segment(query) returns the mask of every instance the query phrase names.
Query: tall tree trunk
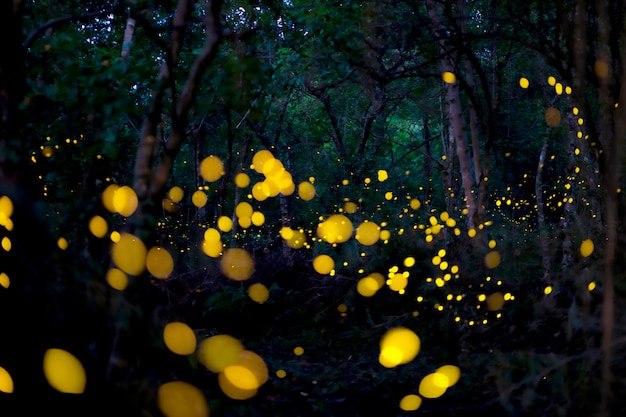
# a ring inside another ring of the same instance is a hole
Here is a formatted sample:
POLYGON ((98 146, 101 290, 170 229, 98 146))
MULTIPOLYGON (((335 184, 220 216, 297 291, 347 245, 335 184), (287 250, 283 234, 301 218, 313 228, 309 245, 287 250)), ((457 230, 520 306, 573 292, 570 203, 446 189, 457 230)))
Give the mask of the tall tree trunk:
MULTIPOLYGON (((485 220, 485 211, 487 202, 489 167, 489 154, 486 149, 483 156, 481 155, 480 134, 480 120, 478 116, 478 112, 473 100, 469 100, 469 121, 472 149, 472 156, 475 184, 478 188, 478 192, 476 208, 476 223, 481 225, 485 220)), ((465 69, 465 80, 469 91, 476 91, 476 86, 473 67, 467 56, 472 51, 467 51, 463 60, 465 69)), ((463 36, 467 34, 467 13, 465 0, 457 0, 457 18, 459 21, 460 31, 463 36)), ((496 62, 495 53, 495 36, 492 42, 492 51, 491 58, 492 62, 496 62)), ((495 91, 495 84, 491 89, 495 91)), ((495 111, 495 109, 489 109, 489 111, 495 111)), ((493 99, 489 102, 493 103, 493 99)))
MULTIPOLYGON (((467 225, 469 229, 475 226, 477 211, 477 206, 476 197, 473 190, 473 182, 471 172, 471 166, 466 134, 465 134, 461 103, 460 99, 459 82, 446 83, 445 89, 448 108, 448 119, 454 139, 461 176, 462 187, 465 195, 467 212, 467 225)), ((440 53, 442 54, 441 67, 443 72, 456 73, 454 60, 447 51, 447 44, 445 40, 446 32, 441 20, 441 14, 439 5, 433 0, 426 0, 426 6, 428 11, 433 32, 438 41, 440 53)))
POLYGON ((615 323, 615 303, 614 270, 615 256, 617 247, 618 209, 618 195, 619 180, 622 173, 622 151, 625 131, 624 126, 625 106, 620 106, 619 115, 614 109, 614 103, 620 99, 624 99, 626 91, 626 70, 624 66, 626 62, 626 52, 622 48, 619 56, 611 56, 609 45, 611 32, 623 32, 626 27, 626 22, 622 22, 622 27, 616 28, 611 28, 611 21, 608 15, 608 1, 601 0, 596 2, 598 17, 598 47, 596 64, 606 65, 608 69, 606 74, 596 70, 599 84, 598 96, 600 107, 600 134, 599 139, 606 151, 603 156, 605 160, 605 169, 603 173, 604 199, 607 232, 604 256, 603 297, 602 312, 602 333, 601 350, 602 354, 601 369, 601 385, 600 416, 607 417, 611 415, 610 403, 613 398, 612 386, 613 374, 611 369, 613 358, 613 338, 615 323), (616 98, 611 95, 610 84, 616 75, 616 70, 620 70, 621 88, 616 98))

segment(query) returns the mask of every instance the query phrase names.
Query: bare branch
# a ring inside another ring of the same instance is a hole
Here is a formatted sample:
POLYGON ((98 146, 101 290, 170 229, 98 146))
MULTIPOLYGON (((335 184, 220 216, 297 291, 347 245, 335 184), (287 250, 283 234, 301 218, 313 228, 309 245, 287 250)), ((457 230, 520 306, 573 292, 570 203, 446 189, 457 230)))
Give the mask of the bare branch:
POLYGON ((95 12, 78 15, 68 15, 50 20, 32 31, 23 43, 24 49, 28 49, 37 38, 48 29, 63 24, 71 22, 81 22, 88 21, 96 17, 112 13, 118 9, 119 1, 115 0, 109 8, 95 12))

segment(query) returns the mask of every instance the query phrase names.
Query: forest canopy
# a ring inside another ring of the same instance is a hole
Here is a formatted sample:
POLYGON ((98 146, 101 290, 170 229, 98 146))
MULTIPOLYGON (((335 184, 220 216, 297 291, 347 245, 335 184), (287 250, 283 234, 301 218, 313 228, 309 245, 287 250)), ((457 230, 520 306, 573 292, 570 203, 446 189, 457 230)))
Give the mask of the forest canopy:
POLYGON ((611 416, 624 412, 625 328, 626 207, 623 196, 626 106, 619 105, 626 93, 625 4, 606 0, 536 1, 393 0, 340 2, 143 0, 65 1, 9 0, 0 2, 0 311, 0 409, 3 415, 22 415, 45 408, 74 415, 191 416, 358 416, 440 414, 611 416))

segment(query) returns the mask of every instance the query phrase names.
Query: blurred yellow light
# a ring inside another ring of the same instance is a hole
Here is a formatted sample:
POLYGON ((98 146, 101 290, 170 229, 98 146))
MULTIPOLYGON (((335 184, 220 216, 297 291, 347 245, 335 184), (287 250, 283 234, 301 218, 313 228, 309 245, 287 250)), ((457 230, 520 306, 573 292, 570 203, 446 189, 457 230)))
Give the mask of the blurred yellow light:
POLYGON ((381 339, 380 344, 380 349, 379 360, 380 364, 387 368, 392 368, 402 364, 405 364, 413 360, 419 352, 421 344, 419 337, 410 329, 403 327, 395 327, 386 332, 381 339))
POLYGON ((0 368, 0 392, 7 393, 12 393, 14 389, 14 384, 11 376, 7 370, 1 367, 0 368))
POLYGON ((248 289, 248 294, 251 299, 257 303, 262 304, 269 299, 269 291, 267 287, 261 283, 253 283, 248 289))
POLYGON ((166 279, 173 272, 174 262, 172 255, 164 247, 153 247, 147 252, 146 259, 146 267, 149 273, 152 274, 155 278, 162 279, 166 279))
POLYGON ((410 394, 405 396, 401 399, 399 407, 404 411, 413 411, 418 410, 422 403, 422 398, 414 394, 410 394))
POLYGON ((116 266, 127 274, 137 276, 144 272, 146 265, 146 260, 147 250, 144 244, 140 239, 133 235, 128 233, 122 233, 120 236, 119 241, 114 244, 111 250, 111 256, 113 261, 116 266))
POLYGON ((195 386, 183 381, 172 381, 164 384, 160 385, 157 391, 157 405, 162 414, 167 417, 209 417, 209 405, 203 393, 195 386))
POLYGON ((232 336, 224 334, 219 334, 203 340, 199 343, 198 350, 198 359, 201 364, 205 366, 208 370, 216 373, 221 372, 228 366, 235 363, 238 360, 240 352, 244 349, 243 344, 237 339, 232 336))
POLYGON ((172 352, 179 355, 189 355, 195 352, 197 343, 196 337, 194 331, 186 324, 182 322, 170 322, 165 325, 163 333, 163 337, 166 347, 172 352))
POLYGON ((84 392, 86 384, 86 373, 80 361, 70 353, 64 350, 55 348, 51 348, 45 352, 43 360, 43 368, 46 379, 51 386, 56 390, 63 393, 76 394, 80 394, 84 392))
POLYGON ((442 79, 445 83, 452 84, 455 82, 456 82, 456 77, 454 73, 446 71, 442 73, 442 79))
POLYGON ((325 254, 321 254, 314 258, 313 262, 313 266, 314 270, 320 274, 325 275, 330 273, 334 269, 335 265, 334 260, 330 256, 325 254))
POLYGON ((214 155, 210 155, 203 159, 200 164, 199 168, 200 174, 205 181, 209 182, 213 182, 219 180, 224 174, 224 167, 223 163, 220 158, 214 155))
POLYGON ((237 281, 241 281, 249 279, 253 275, 255 268, 255 263, 253 257, 245 249, 237 248, 230 248, 225 250, 220 261, 220 267, 223 274, 230 279, 237 281))

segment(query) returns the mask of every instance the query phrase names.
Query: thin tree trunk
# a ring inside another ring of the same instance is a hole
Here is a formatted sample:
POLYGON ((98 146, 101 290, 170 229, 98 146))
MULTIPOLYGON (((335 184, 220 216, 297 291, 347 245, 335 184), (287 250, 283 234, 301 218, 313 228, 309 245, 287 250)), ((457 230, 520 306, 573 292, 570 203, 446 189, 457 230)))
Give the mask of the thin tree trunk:
POLYGON ((540 153, 535 180, 535 190, 537 210, 537 222, 539 238, 539 245, 541 253, 543 276, 544 282, 548 282, 551 270, 551 257, 549 247, 549 233, 545 219, 545 208, 543 199, 542 178, 548 146, 548 132, 545 137, 540 153))
POLYGON ((132 45, 136 22, 135 19, 130 16, 128 16, 125 29, 123 40, 121 55, 122 58, 126 58, 130 56, 130 53, 132 45))
POLYGON ((422 133, 425 146, 425 150, 424 171, 425 178, 431 178, 432 174, 432 136, 430 131, 428 119, 428 115, 424 114, 422 117, 423 127, 422 133))

